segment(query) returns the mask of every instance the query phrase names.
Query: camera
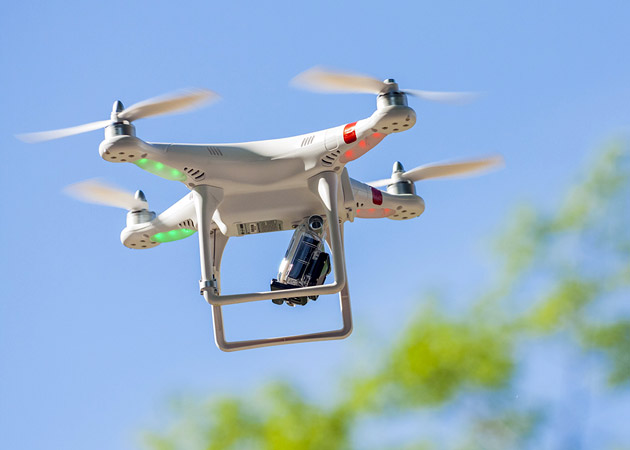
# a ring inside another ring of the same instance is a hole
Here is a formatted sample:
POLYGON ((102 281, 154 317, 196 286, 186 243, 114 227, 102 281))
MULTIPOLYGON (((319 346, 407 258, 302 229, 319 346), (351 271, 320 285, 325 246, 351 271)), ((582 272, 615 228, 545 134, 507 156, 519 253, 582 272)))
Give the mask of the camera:
MULTIPOLYGON (((284 257, 280 265, 277 279, 272 279, 271 290, 288 290, 302 287, 323 285, 326 277, 331 271, 329 254, 324 251, 324 241, 325 235, 323 218, 317 214, 303 220, 296 228, 284 257)), ((289 306, 306 305, 309 299, 316 300, 319 296, 291 297, 271 300, 278 305, 286 302, 289 306)))

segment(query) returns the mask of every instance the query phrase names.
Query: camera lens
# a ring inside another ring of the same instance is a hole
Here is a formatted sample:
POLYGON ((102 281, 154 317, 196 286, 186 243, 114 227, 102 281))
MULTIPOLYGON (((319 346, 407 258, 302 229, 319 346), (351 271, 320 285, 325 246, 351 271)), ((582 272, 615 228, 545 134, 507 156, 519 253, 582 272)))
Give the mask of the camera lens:
POLYGON ((322 228, 323 224, 323 219, 319 216, 311 216, 309 219, 309 227, 314 231, 318 231, 322 228))

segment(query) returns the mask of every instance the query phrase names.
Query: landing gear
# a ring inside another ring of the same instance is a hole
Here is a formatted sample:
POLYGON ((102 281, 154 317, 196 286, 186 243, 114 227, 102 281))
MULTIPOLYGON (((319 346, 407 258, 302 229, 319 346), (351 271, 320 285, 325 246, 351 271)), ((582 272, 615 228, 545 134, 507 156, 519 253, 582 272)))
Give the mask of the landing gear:
POLYGON ((310 190, 320 201, 326 215, 328 242, 330 246, 334 281, 323 285, 299 287, 292 291, 296 295, 319 295, 338 294, 342 324, 341 328, 316 332, 236 341, 227 341, 222 313, 223 306, 285 297, 280 291, 255 292, 221 295, 220 268, 221 259, 228 237, 222 233, 216 232, 211 227, 213 215, 217 210, 223 199, 223 193, 221 189, 205 185, 196 186, 193 191, 197 220, 200 251, 201 269, 200 291, 204 298, 212 307, 215 343, 223 351, 234 351, 302 342, 310 342, 348 338, 352 331, 352 318, 349 289, 347 284, 343 244, 343 224, 339 220, 337 204, 339 182, 338 175, 333 172, 324 172, 309 179, 308 184, 310 190))

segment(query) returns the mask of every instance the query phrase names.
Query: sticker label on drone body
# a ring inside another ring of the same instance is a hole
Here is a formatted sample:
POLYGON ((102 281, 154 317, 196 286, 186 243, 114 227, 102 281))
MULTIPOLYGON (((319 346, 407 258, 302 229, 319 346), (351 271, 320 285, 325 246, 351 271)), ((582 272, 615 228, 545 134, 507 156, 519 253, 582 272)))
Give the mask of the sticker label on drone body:
POLYGON ((356 127, 357 122, 352 123, 348 124, 344 127, 343 133, 344 143, 349 144, 356 141, 357 138, 355 130, 355 125, 356 127))
POLYGON ((372 200, 375 205, 381 205, 383 201, 383 197, 381 191, 371 186, 372 200))

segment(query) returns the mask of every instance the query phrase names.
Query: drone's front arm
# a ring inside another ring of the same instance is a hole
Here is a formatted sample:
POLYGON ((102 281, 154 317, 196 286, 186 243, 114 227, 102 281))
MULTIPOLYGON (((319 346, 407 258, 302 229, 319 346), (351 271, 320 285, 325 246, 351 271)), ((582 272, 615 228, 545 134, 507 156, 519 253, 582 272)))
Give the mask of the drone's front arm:
POLYGON ((277 141, 265 141, 269 146, 278 143, 275 147, 281 148, 285 145, 291 145, 291 150, 278 153, 279 158, 304 158, 306 169, 312 169, 318 167, 337 171, 349 162, 361 157, 381 142, 387 135, 408 130, 413 127, 416 122, 416 115, 414 110, 405 104, 397 104, 393 99, 391 104, 379 102, 377 110, 370 117, 354 122, 314 133, 277 141))
POLYGON ((189 193, 162 213, 157 216, 145 210, 128 212, 127 225, 121 233, 121 241, 126 247, 134 249, 143 249, 152 248, 162 243, 178 240, 194 234, 197 228, 195 207, 192 193, 189 193))
MULTIPOLYGON (((378 144, 389 134, 405 131, 413 127, 416 121, 416 115, 413 109, 405 105, 381 105, 369 118, 337 128, 336 134, 338 145, 339 143, 338 154, 339 162, 345 164, 362 156, 378 144)), ((332 146, 327 142, 327 147, 332 146)))
MULTIPOLYGON (((184 145, 186 151, 183 155, 181 151, 169 151, 171 144, 154 144, 148 143, 132 134, 113 134, 109 132, 99 146, 99 153, 104 160, 115 163, 131 163, 148 172, 168 180, 181 182, 191 187, 203 179, 205 174, 201 171, 194 168, 194 163, 189 167, 191 161, 207 161, 210 155, 206 146, 200 145, 184 145)), ((125 129, 121 131, 132 132, 125 129)))

